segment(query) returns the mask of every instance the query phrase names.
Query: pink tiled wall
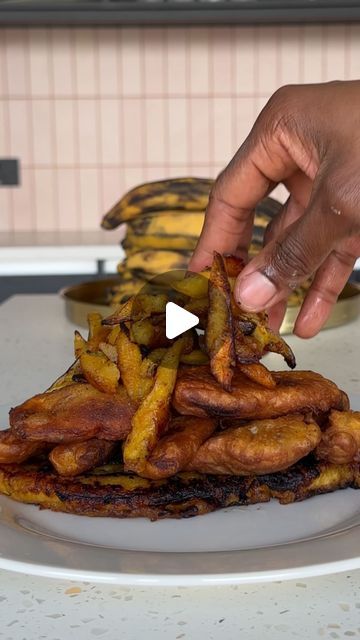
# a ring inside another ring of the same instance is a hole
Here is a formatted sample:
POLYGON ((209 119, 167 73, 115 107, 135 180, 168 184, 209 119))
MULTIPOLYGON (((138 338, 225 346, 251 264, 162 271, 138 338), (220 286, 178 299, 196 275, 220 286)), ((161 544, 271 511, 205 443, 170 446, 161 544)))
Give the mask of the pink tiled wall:
POLYGON ((98 227, 101 216, 124 191, 140 182, 169 176, 188 175, 215 176, 228 160, 247 134, 256 116, 274 90, 283 84, 360 77, 360 25, 335 26, 201 28, 181 29, 0 29, 0 156, 20 157, 22 167, 22 185, 15 189, 0 188, 0 230, 94 229, 98 227))

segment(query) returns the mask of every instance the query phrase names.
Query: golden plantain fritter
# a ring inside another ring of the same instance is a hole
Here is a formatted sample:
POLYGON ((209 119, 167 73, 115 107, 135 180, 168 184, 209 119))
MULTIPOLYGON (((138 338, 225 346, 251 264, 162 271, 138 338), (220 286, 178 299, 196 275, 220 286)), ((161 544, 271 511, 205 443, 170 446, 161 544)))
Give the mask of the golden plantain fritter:
POLYGON ((180 371, 174 394, 173 403, 174 408, 181 414, 186 415, 221 417, 231 416, 243 419, 259 419, 272 418, 291 413, 312 413, 319 414, 327 412, 332 408, 346 411, 349 405, 347 396, 336 385, 319 374, 309 371, 271 372, 276 384, 276 388, 270 389, 259 385, 236 369, 232 383, 232 393, 227 392, 213 378, 208 368, 201 366, 184 368, 180 371))
POLYGON ((244 425, 226 430, 207 439, 198 449, 187 468, 189 470, 210 474, 257 475, 272 473, 288 468, 307 455, 319 444, 321 437, 321 431, 319 427, 314 421, 305 419, 302 414, 293 414, 274 419, 256 420, 244 425))
POLYGON ((42 453, 46 448, 43 442, 34 442, 26 441, 16 437, 9 428, 0 432, 0 464, 15 463, 20 463, 35 455, 42 453))
POLYGON ((13 433, 18 437, 34 441, 43 441, 51 443, 64 443, 90 439, 95 437, 110 440, 123 440, 131 430, 131 420, 135 412, 135 408, 128 397, 124 387, 120 387, 116 393, 110 395, 99 391, 87 383, 75 383, 60 389, 36 395, 10 411, 10 423, 13 433))
POLYGON ((360 462, 360 412, 352 411, 343 412, 334 410, 329 414, 329 425, 322 434, 322 438, 320 443, 316 450, 316 454, 318 458, 327 460, 333 463, 338 464, 348 463, 353 461, 360 462))

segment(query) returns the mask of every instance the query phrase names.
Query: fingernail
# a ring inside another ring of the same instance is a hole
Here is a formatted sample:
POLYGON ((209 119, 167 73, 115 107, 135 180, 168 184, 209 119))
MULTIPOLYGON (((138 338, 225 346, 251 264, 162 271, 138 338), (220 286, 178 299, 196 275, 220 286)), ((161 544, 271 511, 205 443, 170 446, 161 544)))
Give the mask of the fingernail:
POLYGON ((255 271, 241 281, 237 286, 235 294, 236 298, 241 305, 245 307, 250 311, 255 311, 264 309, 275 295, 277 291, 276 287, 273 282, 260 272, 255 271))

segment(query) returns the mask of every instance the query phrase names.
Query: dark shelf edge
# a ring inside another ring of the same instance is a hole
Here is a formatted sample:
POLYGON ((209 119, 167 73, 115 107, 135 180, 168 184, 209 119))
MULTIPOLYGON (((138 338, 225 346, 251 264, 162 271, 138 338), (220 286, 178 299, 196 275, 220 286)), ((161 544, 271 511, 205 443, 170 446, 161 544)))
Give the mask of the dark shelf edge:
POLYGON ((171 9, 125 10, 102 8, 97 10, 89 9, 75 9, 67 8, 65 12, 63 8, 42 9, 4 8, 0 6, 0 26, 29 26, 33 25, 82 26, 92 25, 105 26, 115 25, 124 26, 178 26, 207 25, 212 26, 230 24, 270 24, 354 22, 360 20, 360 7, 325 7, 304 8, 281 7, 252 9, 244 8, 200 8, 179 9, 172 7, 171 9))

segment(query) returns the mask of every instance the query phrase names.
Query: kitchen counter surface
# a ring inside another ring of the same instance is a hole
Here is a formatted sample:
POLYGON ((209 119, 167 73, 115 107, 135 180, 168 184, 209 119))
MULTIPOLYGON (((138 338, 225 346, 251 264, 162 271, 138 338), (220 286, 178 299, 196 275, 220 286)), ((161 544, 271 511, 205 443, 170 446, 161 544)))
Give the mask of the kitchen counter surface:
POLYGON ((111 273, 116 267, 116 263, 123 259, 124 252, 120 244, 124 238, 125 232, 125 224, 112 232, 101 230, 86 231, 22 232, 0 232, 0 275, 32 275, 48 273, 96 273, 99 266, 112 266, 111 273))
MULTIPOLYGON (((216 639, 244 638, 248 640, 292 638, 360 638, 360 570, 324 577, 263 584, 191 588, 123 587, 40 578, 0 571, 0 640, 60 640, 93 638, 137 640, 145 634, 149 640, 163 638, 176 640, 197 638, 216 639)), ((72 333, 75 327, 65 319, 62 299, 51 296, 15 296, 0 306, 1 362, 0 406, 4 418, 6 408, 45 388, 72 362, 72 333)), ((292 337, 288 340, 296 352, 299 368, 312 368, 331 378, 351 394, 359 393, 360 386, 358 360, 360 353, 360 320, 343 327, 323 332, 313 340, 305 342, 292 337)), ((271 356, 266 360, 270 367, 279 367, 279 358, 271 356)))

